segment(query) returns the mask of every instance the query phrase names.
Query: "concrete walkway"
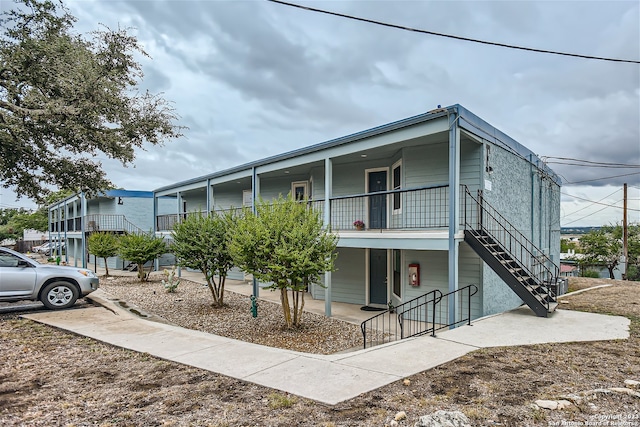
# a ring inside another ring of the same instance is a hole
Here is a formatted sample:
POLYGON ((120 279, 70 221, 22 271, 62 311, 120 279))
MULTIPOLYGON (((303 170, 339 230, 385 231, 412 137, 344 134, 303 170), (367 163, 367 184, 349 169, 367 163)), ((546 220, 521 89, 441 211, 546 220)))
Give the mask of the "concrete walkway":
POLYGON ((472 325, 442 332, 435 338, 429 337, 412 338, 354 352, 330 355, 309 354, 263 346, 151 321, 124 308, 99 289, 89 297, 102 306, 73 310, 44 312, 25 315, 23 317, 69 331, 117 346, 149 354, 164 359, 196 367, 329 404, 336 404, 390 383, 432 368, 482 347, 509 346, 554 342, 595 341, 628 338, 630 320, 624 317, 559 310, 549 318, 538 318, 527 308, 520 308, 513 311, 477 320, 472 325))

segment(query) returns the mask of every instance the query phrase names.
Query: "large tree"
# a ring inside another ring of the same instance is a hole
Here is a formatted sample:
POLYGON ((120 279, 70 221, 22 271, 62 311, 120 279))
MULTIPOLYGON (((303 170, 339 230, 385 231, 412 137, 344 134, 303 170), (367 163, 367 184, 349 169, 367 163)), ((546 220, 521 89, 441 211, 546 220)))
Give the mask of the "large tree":
POLYGON ((135 159, 135 148, 142 148, 144 143, 156 144, 180 135, 180 128, 173 123, 177 118, 172 107, 160 96, 138 91, 137 86, 143 75, 135 55, 146 55, 136 39, 124 29, 112 30, 105 27, 85 38, 72 32, 76 20, 62 4, 49 0, 16 0, 15 7, 2 13, 0 23, 3 29, 0 35, 0 180, 5 188, 14 188, 17 194, 42 202, 52 186, 73 191, 86 190, 90 196, 112 186, 95 157, 100 154, 119 160, 126 166, 135 159))
MULTIPOLYGON (((604 265, 608 269, 611 280, 614 278, 613 270, 618 267, 620 259, 623 254, 623 234, 622 225, 614 225, 604 226, 599 229, 591 231, 580 238, 580 246, 584 256, 581 263, 585 265, 604 265)), ((640 261, 640 224, 630 224, 628 228, 628 270, 630 267, 633 271, 632 277, 635 278, 640 261)))
POLYGON ((236 221, 235 215, 230 211, 225 213, 213 213, 209 216, 201 215, 191 215, 179 223, 175 224, 172 233, 173 242, 171 246, 171 251, 175 255, 180 266, 196 269, 202 272, 207 281, 207 285, 212 295, 214 306, 222 307, 224 303, 224 286, 228 272, 233 266, 233 261, 228 249, 228 242, 230 238, 230 233, 236 221), (217 282, 215 276, 219 277, 217 282))
POLYGON ((305 203, 298 202, 290 196, 269 202, 260 200, 256 207, 256 215, 247 208, 231 234, 230 248, 235 264, 261 281, 271 283, 270 289, 279 290, 285 322, 287 328, 300 327, 304 305, 304 294, 309 284, 320 283, 321 274, 333 270, 336 254, 337 236, 324 228, 319 212, 313 210, 305 203), (289 302, 288 291, 291 291, 293 306, 289 302))

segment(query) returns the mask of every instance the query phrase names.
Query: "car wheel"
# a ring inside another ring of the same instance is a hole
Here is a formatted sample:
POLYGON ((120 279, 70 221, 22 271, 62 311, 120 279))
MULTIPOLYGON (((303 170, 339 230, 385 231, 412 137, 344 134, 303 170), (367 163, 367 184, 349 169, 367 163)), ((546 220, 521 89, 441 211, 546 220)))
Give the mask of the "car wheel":
POLYGON ((58 281, 49 284, 41 291, 41 301, 48 309, 63 309, 71 306, 78 300, 79 292, 77 287, 68 282, 62 281, 58 281))

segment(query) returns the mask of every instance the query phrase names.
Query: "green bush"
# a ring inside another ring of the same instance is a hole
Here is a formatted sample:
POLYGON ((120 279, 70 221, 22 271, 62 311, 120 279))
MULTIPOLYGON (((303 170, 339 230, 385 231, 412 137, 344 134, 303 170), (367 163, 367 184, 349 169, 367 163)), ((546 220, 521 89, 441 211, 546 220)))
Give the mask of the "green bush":
POLYGON ((587 269, 582 272, 582 277, 591 278, 598 278, 600 277, 599 273, 595 270, 591 269, 587 269))
POLYGON ((634 281, 640 281, 640 268, 636 265, 628 265, 627 270, 627 280, 634 281))

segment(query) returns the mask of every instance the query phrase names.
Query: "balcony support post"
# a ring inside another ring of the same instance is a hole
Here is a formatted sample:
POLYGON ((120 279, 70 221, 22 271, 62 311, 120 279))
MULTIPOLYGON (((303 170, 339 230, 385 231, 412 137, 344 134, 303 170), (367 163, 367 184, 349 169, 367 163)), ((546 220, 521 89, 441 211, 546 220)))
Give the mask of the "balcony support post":
MULTIPOLYGON (((332 160, 326 157, 325 162, 324 203, 324 221, 325 227, 329 227, 331 223, 331 208, 332 186, 332 160)), ((331 272, 325 272, 324 280, 325 290, 325 317, 331 317, 331 303, 332 297, 331 276, 331 272)))
MULTIPOLYGON (((456 107, 448 112, 449 126, 449 190, 448 249, 448 288, 449 292, 453 292, 459 289, 459 276, 458 263, 459 243, 456 239, 456 235, 459 229, 460 207, 459 199, 460 191, 460 133, 458 125, 459 116, 456 107)), ((448 310, 449 324, 455 325, 455 321, 459 308, 456 298, 448 298, 448 310)))
MULTIPOLYGON (((260 178, 257 172, 255 167, 252 167, 252 181, 251 183, 252 197, 251 203, 252 209, 254 216, 257 212, 256 203, 258 197, 260 193, 260 178)), ((253 275, 252 282, 252 294, 255 298, 259 298, 259 284, 257 279, 253 275)))
POLYGON ((82 268, 87 268, 87 242, 86 227, 87 205, 86 194, 82 191, 80 197, 81 195, 80 204, 81 211, 81 215, 82 221, 81 219, 82 247, 82 268))
MULTIPOLYGON (((177 214, 176 223, 182 222, 181 221, 181 213, 180 215, 181 207, 181 195, 180 191, 176 191, 177 209, 177 214)), ((181 268, 178 264, 177 269, 178 278, 179 277, 181 277, 181 268)))

